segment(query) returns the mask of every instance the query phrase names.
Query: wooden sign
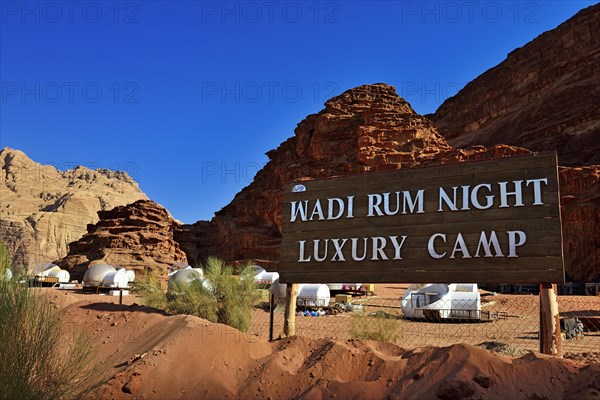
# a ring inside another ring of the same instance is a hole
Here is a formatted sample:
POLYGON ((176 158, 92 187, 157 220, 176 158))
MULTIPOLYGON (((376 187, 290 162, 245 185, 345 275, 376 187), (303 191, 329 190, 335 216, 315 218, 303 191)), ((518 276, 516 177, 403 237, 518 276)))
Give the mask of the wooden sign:
POLYGON ((418 168, 292 183, 285 186, 282 217, 283 233, 279 271, 281 283, 307 283, 361 282, 414 283, 440 282, 451 283, 517 283, 564 282, 564 274, 557 161, 555 153, 531 156, 521 156, 487 161, 418 168))

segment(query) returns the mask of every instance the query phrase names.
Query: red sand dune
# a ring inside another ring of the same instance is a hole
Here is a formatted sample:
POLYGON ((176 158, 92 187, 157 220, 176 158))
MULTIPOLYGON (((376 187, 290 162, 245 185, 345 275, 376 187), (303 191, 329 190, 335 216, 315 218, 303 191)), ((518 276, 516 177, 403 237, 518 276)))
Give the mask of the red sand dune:
POLYGON ((441 398, 529 399, 600 398, 600 363, 584 364, 533 353, 519 358, 511 358, 465 344, 442 347, 427 347, 408 350, 395 345, 370 341, 325 339, 289 338, 271 343, 220 324, 214 324, 193 316, 169 316, 155 309, 135 305, 131 306, 92 302, 75 295, 61 293, 58 298, 63 307, 63 319, 67 326, 82 330, 92 337, 100 387, 90 394, 90 398, 130 399, 250 399, 327 398, 350 399, 408 399, 441 398))

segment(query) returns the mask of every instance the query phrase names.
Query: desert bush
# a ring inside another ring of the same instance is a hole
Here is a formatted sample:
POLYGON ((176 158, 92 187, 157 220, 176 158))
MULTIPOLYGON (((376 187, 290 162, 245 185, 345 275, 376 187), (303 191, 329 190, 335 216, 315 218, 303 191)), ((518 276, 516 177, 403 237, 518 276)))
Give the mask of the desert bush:
POLYGON ((204 271, 204 277, 208 281, 195 280, 186 285, 172 286, 166 296, 155 282, 148 281, 140 286, 140 293, 146 305, 162 309, 171 314, 185 314, 194 315, 212 322, 222 323, 233 327, 241 331, 246 332, 250 326, 251 314, 258 296, 253 277, 248 269, 243 269, 241 277, 233 275, 232 268, 226 267, 223 261, 210 257, 206 263, 200 266, 204 271))
POLYGON ((372 340, 391 343, 398 343, 402 338, 401 328, 397 317, 384 313, 376 313, 372 315, 362 312, 354 312, 350 320, 350 336, 357 339, 372 340))
MULTIPOLYGON (((91 355, 89 342, 81 335, 65 336, 58 310, 54 309, 47 299, 36 290, 21 286, 18 282, 18 276, 11 280, 0 280, 0 399, 61 399, 78 398, 91 387, 89 379, 91 355)), ((10 267, 8 254, 4 246, 0 241, 0 277, 10 267)))
POLYGON ((148 273, 135 282, 135 289, 138 294, 143 299, 143 303, 147 306, 165 310, 168 303, 166 295, 160 286, 160 282, 154 273, 148 273))

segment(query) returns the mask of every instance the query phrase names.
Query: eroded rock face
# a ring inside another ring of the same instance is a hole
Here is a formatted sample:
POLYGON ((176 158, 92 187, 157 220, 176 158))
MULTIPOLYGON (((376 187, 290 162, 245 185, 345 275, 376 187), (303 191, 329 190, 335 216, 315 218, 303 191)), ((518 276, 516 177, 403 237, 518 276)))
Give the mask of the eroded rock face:
POLYGON ((73 279, 82 279, 87 268, 96 263, 100 262, 132 269, 137 273, 144 274, 154 270, 159 276, 165 276, 170 266, 176 262, 187 262, 186 256, 173 239, 174 230, 177 224, 165 208, 149 200, 140 200, 125 206, 119 206, 111 210, 98 212, 99 220, 96 224, 88 225, 87 232, 81 239, 69 245, 69 255, 55 263, 61 267, 69 270, 73 279))
POLYGON ((505 144, 525 147, 533 151, 558 150, 560 165, 581 165, 600 164, 600 33, 600 4, 585 9, 553 30, 544 33, 526 45, 511 52, 505 61, 486 72, 468 84, 455 96, 446 100, 430 118, 452 146, 461 147, 479 144, 487 146, 505 144))
MULTIPOLYGON (((254 260, 271 269, 276 269, 279 257, 281 226, 282 185, 292 181, 355 174, 371 171, 391 170, 408 167, 451 163, 511 156, 532 153, 527 149, 504 145, 488 147, 474 146, 468 149, 452 149, 430 121, 414 112, 408 103, 398 96, 393 87, 383 84, 358 87, 328 101, 321 112, 309 116, 297 126, 295 135, 267 154, 270 160, 250 185, 237 194, 230 204, 217 213, 213 219, 179 227, 174 236, 193 264, 210 256, 217 256, 227 261, 254 260)), ((572 168, 563 167, 561 171, 561 191, 564 203, 563 216, 567 272, 575 279, 583 280, 600 273, 597 253, 600 248, 598 229, 600 202, 598 196, 598 167, 572 168)))
POLYGON ((47 262, 67 255, 67 244, 78 239, 86 232, 87 225, 98 221, 97 211, 103 210, 130 203, 136 200, 147 198, 133 179, 123 172, 116 172, 103 169, 93 170, 84 167, 80 167, 62 172, 49 165, 42 165, 31 160, 21 151, 5 148, 0 151, 0 238, 4 242, 17 265, 30 267, 39 262, 47 262))
POLYGON ((600 279, 600 166, 589 166, 578 168, 560 167, 560 182, 563 229, 563 242, 566 270, 573 279, 584 282, 600 279))

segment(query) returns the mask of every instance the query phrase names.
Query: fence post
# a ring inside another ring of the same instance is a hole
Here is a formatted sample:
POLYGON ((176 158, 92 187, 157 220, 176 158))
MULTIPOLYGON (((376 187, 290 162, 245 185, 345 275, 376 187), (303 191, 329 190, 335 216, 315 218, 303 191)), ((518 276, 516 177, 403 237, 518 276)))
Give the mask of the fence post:
POLYGON ((562 358, 562 339, 560 327, 560 318, 558 308, 558 304, 556 296, 556 284, 544 283, 540 285, 540 351, 545 354, 554 355, 562 358))
POLYGON ((119 304, 122 305, 123 303, 123 290, 124 289, 120 288, 119 297, 119 304))
POLYGON ((284 334, 289 337, 295 335, 295 324, 296 310, 297 288, 298 284, 293 283, 287 284, 286 291, 286 304, 285 309, 284 330, 284 334))
POLYGON ((270 293, 270 310, 269 331, 269 340, 273 342, 274 326, 274 313, 275 301, 275 297, 274 293, 270 293))

